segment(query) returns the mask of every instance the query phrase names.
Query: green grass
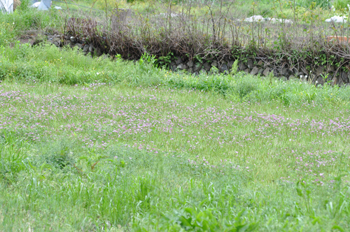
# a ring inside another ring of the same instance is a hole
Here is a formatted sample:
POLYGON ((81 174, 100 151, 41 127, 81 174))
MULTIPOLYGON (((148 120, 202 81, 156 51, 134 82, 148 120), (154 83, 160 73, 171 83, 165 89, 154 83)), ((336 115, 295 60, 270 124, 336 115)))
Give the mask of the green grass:
MULTIPOLYGON (((262 230, 281 231, 284 225, 289 230, 296 230, 302 227, 316 230, 337 225, 347 228, 348 205, 341 194, 346 194, 346 186, 338 188, 330 182, 348 168, 348 151, 341 133, 331 140, 335 145, 313 146, 310 127, 301 129, 300 136, 289 143, 287 138, 255 139, 251 142, 245 140, 244 134, 258 128, 259 122, 245 122, 254 111, 267 115, 279 115, 287 114, 293 119, 313 117, 316 121, 325 120, 333 115, 318 115, 319 108, 301 107, 302 112, 298 113, 279 104, 275 104, 278 109, 269 105, 250 105, 237 103, 233 105, 220 97, 196 92, 176 91, 118 86, 93 88, 89 91, 84 87, 71 87, 43 84, 29 85, 4 82, 2 86, 2 102, 12 106, 1 113, 3 119, 11 116, 17 108, 17 115, 12 119, 17 122, 2 130, 3 136, 1 154, 3 179, 2 198, 3 230, 25 229, 66 231, 101 229, 105 227, 121 227, 136 230, 139 226, 151 230, 165 230, 184 220, 183 216, 197 216, 189 208, 202 213, 204 218, 198 219, 212 224, 212 230, 223 230, 224 222, 235 228, 243 224, 255 225, 262 230), (331 149, 344 151, 344 163, 338 160, 332 164, 332 158, 341 156, 341 153, 321 155, 327 165, 319 169, 312 167, 313 173, 298 172, 290 157, 296 157, 288 147, 294 149, 297 154, 314 162, 311 156, 301 154, 307 152, 317 153, 331 149), (224 115, 228 117, 239 116, 236 125, 225 125, 227 119, 205 128, 194 123, 178 120, 172 132, 162 132, 169 118, 192 118, 202 124, 190 111, 203 108, 210 121, 218 120, 224 115), (151 133, 141 131, 135 134, 118 136, 110 133, 120 125, 129 125, 133 119, 139 122, 148 120, 155 124, 151 133), (224 131, 238 138, 239 144, 235 145, 228 143, 222 146, 229 152, 224 154, 219 141, 208 142, 210 136, 220 136, 224 131), (324 187, 312 182, 314 173, 324 172, 324 187), (120 115, 115 126, 108 125, 114 114, 122 110, 131 115, 120 115), (209 168, 201 163, 204 157, 216 168, 209 168), (300 177, 307 182, 307 186, 295 186, 300 177), (90 147, 82 141, 87 138, 91 139, 95 146, 90 147), (233 106, 237 113, 227 112, 233 106), (84 105, 89 106, 84 110, 77 110, 84 105), (197 164, 191 164, 198 154, 197 164), (106 106, 114 110, 105 112, 106 106), (330 209, 342 205, 342 209, 330 209), (150 113, 140 117, 146 110, 150 113), (185 140, 192 143, 184 146, 185 140), (275 144, 262 145, 271 141, 275 144), (225 160, 222 168, 220 159, 225 160), (39 124, 27 130, 23 126, 30 127, 39 124), (240 216, 243 209, 246 214, 240 216)), ((265 134, 274 136, 278 128, 270 128, 265 134)), ((282 134, 287 135, 291 132, 285 129, 282 134)), ((327 136, 335 137, 338 132, 327 136)))
MULTIPOLYGON (((5 25, 7 25, 7 30, 12 30, 10 31, 16 32, 14 34, 10 32, 7 36, 9 40, 12 40, 22 33, 22 32, 26 30, 52 28, 59 28, 65 20, 61 18, 62 15, 56 10, 52 10, 47 12, 45 11, 37 11, 39 10, 29 8, 24 10, 18 9, 14 13, 10 14, 0 14, 0 22, 5 25)), ((3 29, 3 25, 1 28, 3 29)), ((5 36, 5 32, 3 35, 5 36)))
POLYGON ((350 149, 348 145, 350 122, 349 114, 350 87, 317 86, 298 80, 285 82, 274 77, 254 77, 241 72, 235 75, 174 73, 154 67, 155 59, 147 56, 136 62, 126 62, 117 57, 113 61, 106 57, 94 58, 84 56, 75 49, 60 49, 48 45, 33 47, 12 42, 24 29, 54 27, 60 26, 59 12, 51 12, 19 11, 12 15, 0 15, 3 25, 0 29, 0 124, 0 231, 349 231, 349 179, 350 149), (49 21, 54 15, 58 21, 49 21))
POLYGON ((137 63, 82 56, 75 50, 60 50, 52 46, 33 47, 16 45, 12 48, 2 47, 0 55, 1 78, 0 91, 0 230, 69 231, 85 230, 92 231, 241 231, 314 231, 349 230, 349 153, 349 87, 317 87, 301 81, 285 82, 272 77, 266 78, 254 77, 241 73, 233 76, 200 74, 195 76, 155 69, 152 58, 146 56, 137 63))
POLYGON ((105 56, 96 59, 85 56, 76 50, 72 50, 67 48, 61 50, 52 45, 48 45, 32 48, 27 44, 22 45, 16 44, 12 48, 8 47, 0 47, 0 79, 8 79, 26 81, 58 83, 71 85, 78 84, 83 84, 88 85, 95 82, 111 84, 120 83, 135 86, 164 86, 174 88, 196 89, 202 91, 209 92, 213 91, 223 96, 227 99, 235 101, 266 102, 273 101, 277 101, 287 105, 299 105, 305 103, 310 103, 314 101, 318 104, 329 105, 337 105, 348 106, 350 99, 350 89, 347 87, 332 87, 328 84, 323 86, 316 86, 297 80, 290 81, 286 82, 273 77, 253 77, 244 73, 239 73, 236 75, 227 75, 221 74, 209 75, 202 73, 197 76, 193 75, 183 75, 154 67, 155 61, 152 57, 145 56, 136 63, 124 61, 118 58, 113 61, 105 56))

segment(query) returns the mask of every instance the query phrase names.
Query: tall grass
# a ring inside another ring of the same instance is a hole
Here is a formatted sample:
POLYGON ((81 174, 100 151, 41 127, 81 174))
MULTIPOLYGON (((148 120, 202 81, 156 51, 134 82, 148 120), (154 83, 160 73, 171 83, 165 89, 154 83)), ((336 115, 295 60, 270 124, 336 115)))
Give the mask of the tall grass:
MULTIPOLYGON (((9 40, 12 40, 16 37, 12 37, 22 35, 25 30, 40 29, 44 29, 49 27, 52 28, 61 28, 64 18, 62 18, 59 12, 54 10, 47 12, 39 11, 35 9, 30 8, 26 8, 22 9, 20 8, 11 14, 0 14, 0 22, 7 26, 5 27, 9 27, 14 33, 9 33, 7 36, 9 40)), ((3 30, 4 26, 1 27, 3 30)))
POLYGON ((282 102, 287 105, 292 104, 300 104, 314 102, 321 104, 348 104, 350 98, 349 87, 333 87, 329 84, 316 86, 304 81, 298 79, 289 81, 285 81, 272 77, 253 77, 242 72, 235 75, 216 74, 210 75, 203 73, 196 75, 182 73, 176 73, 166 70, 155 68, 155 59, 146 55, 136 63, 132 62, 124 61, 119 58, 112 60, 105 56, 98 58, 93 58, 85 56, 76 50, 72 50, 69 48, 59 49, 54 46, 46 45, 33 48, 27 45, 21 45, 17 44, 13 48, 5 47, 0 47, 0 80, 8 79, 28 81, 58 83, 71 85, 78 84, 89 84, 97 82, 112 83, 124 83, 135 86, 157 86, 159 85, 177 88, 196 89, 202 91, 214 91, 226 97, 235 101, 265 102, 275 100, 282 102))

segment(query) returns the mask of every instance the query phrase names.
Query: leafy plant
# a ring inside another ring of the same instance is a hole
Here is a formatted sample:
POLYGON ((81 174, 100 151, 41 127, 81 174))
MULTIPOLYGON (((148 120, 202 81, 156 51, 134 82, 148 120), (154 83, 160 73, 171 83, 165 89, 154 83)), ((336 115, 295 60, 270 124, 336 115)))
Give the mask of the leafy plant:
POLYGON ((159 67, 164 67, 169 68, 170 66, 171 61, 172 61, 174 56, 172 52, 169 52, 167 56, 162 56, 158 58, 158 61, 159 67))
POLYGON ((68 166, 69 166, 73 165, 74 160, 73 162, 72 154, 68 147, 62 147, 61 149, 57 151, 50 154, 47 154, 46 159, 48 164, 51 164, 57 168, 62 169, 68 166))
POLYGON ((232 65, 231 71, 230 74, 232 76, 236 75, 238 71, 238 59, 236 59, 232 65))
POLYGON ((219 224, 217 220, 212 213, 213 209, 206 209, 202 211, 200 211, 197 209, 188 207, 188 208, 183 209, 187 215, 185 216, 180 216, 179 221, 182 228, 186 230, 203 231, 216 231, 220 228, 219 224))

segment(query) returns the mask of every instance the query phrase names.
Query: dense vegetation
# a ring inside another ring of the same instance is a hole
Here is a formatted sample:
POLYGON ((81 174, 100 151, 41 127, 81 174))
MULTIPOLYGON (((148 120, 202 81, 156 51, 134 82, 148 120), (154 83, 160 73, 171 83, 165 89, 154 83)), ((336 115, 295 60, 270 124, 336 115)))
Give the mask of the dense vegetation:
POLYGON ((348 144, 350 129, 350 88, 329 85, 317 86, 298 79, 286 82, 274 77, 254 77, 237 71, 235 64, 229 75, 215 73, 194 75, 157 68, 155 57, 144 55, 136 62, 122 60, 119 56, 111 58, 104 56, 97 58, 85 56, 76 49, 60 48, 46 44, 32 46, 13 41, 25 30, 33 28, 57 29, 64 22, 56 11, 40 12, 24 9, 11 15, 0 15, 1 22, 7 26, 0 29, 0 231, 237 231, 348 231, 350 214, 349 181, 350 148, 348 144))

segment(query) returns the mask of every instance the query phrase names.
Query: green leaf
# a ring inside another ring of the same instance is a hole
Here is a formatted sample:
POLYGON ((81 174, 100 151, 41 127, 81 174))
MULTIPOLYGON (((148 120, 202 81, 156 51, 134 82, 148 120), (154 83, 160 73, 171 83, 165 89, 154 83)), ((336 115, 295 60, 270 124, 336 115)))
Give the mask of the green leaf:
POLYGON ((338 225, 334 225, 332 228, 334 231, 335 229, 340 231, 343 232, 345 231, 343 228, 338 225))
POLYGON ((298 196, 302 197, 303 195, 302 190, 300 188, 296 188, 298 196))

